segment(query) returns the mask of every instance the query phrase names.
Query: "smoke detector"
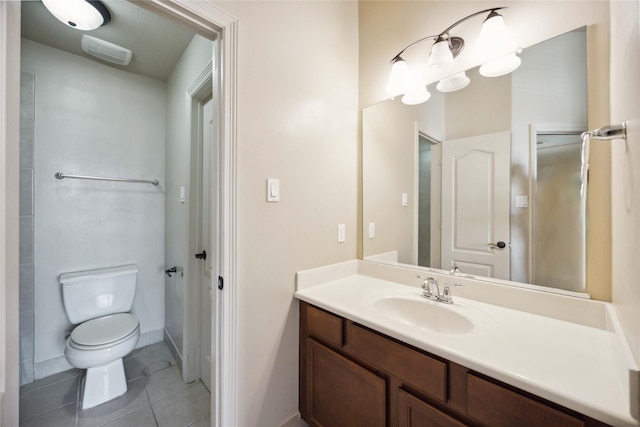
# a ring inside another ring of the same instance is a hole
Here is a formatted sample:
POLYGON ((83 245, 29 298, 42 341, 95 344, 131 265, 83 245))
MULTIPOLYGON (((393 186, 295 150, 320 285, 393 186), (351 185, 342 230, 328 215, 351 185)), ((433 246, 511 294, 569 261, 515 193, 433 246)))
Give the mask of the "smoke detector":
POLYGON ((131 50, 122 47, 95 37, 84 34, 81 40, 81 47, 84 52, 105 61, 121 65, 128 65, 132 58, 133 54, 131 50))

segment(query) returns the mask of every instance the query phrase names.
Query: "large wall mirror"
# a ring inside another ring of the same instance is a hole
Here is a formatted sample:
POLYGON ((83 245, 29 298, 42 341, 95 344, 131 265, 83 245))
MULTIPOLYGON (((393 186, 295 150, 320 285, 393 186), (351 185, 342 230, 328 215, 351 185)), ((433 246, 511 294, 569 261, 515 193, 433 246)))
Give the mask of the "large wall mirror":
POLYGON ((463 274, 534 284, 569 292, 584 293, 586 285, 586 202, 581 193, 581 133, 587 129, 587 36, 583 27, 527 48, 521 53, 522 65, 512 74, 495 78, 484 78, 475 70, 467 71, 472 83, 464 90, 445 94, 432 90, 432 98, 423 104, 411 106, 402 104, 399 99, 387 100, 363 110, 363 258, 368 260, 421 266, 449 270, 454 262, 463 274))

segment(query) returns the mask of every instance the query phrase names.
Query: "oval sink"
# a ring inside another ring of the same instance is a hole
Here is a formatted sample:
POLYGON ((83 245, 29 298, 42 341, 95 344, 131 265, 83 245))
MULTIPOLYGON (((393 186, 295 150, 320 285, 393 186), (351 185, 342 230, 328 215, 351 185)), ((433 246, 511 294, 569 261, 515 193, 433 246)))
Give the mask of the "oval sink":
POLYGON ((476 330, 479 325, 474 323, 477 319, 468 317, 457 312, 452 306, 448 306, 441 303, 427 300, 418 300, 395 297, 387 297, 374 302, 374 307, 384 315, 413 327, 429 330, 433 332, 449 334, 467 334, 476 330))

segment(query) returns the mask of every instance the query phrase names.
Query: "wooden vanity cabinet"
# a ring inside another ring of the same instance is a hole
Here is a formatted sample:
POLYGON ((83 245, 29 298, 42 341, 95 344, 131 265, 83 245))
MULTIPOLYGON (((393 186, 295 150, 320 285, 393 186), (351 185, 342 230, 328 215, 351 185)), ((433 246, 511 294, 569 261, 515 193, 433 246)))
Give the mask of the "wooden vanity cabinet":
POLYGON ((337 427, 367 426, 412 427, 542 427, 605 427, 605 424, 472 371, 464 367, 403 343, 336 315, 301 301, 300 306, 300 370, 299 405, 302 418, 312 426, 337 427))

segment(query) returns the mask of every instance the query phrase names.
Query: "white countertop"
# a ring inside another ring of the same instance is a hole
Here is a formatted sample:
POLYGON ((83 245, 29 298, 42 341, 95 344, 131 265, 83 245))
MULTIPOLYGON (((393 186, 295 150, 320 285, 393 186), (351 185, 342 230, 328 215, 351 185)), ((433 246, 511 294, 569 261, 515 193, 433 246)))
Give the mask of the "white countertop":
POLYGON ((464 314, 478 326, 473 332, 462 334, 437 333, 408 323, 381 313, 374 305, 375 301, 388 297, 415 299, 437 305, 445 304, 423 300, 420 288, 358 274, 352 274, 299 290, 294 294, 297 298, 431 353, 614 426, 631 426, 640 425, 631 415, 629 392, 620 373, 621 356, 613 344, 619 338, 612 329, 594 327, 552 318, 465 298, 454 296, 454 304, 446 308, 464 314))

